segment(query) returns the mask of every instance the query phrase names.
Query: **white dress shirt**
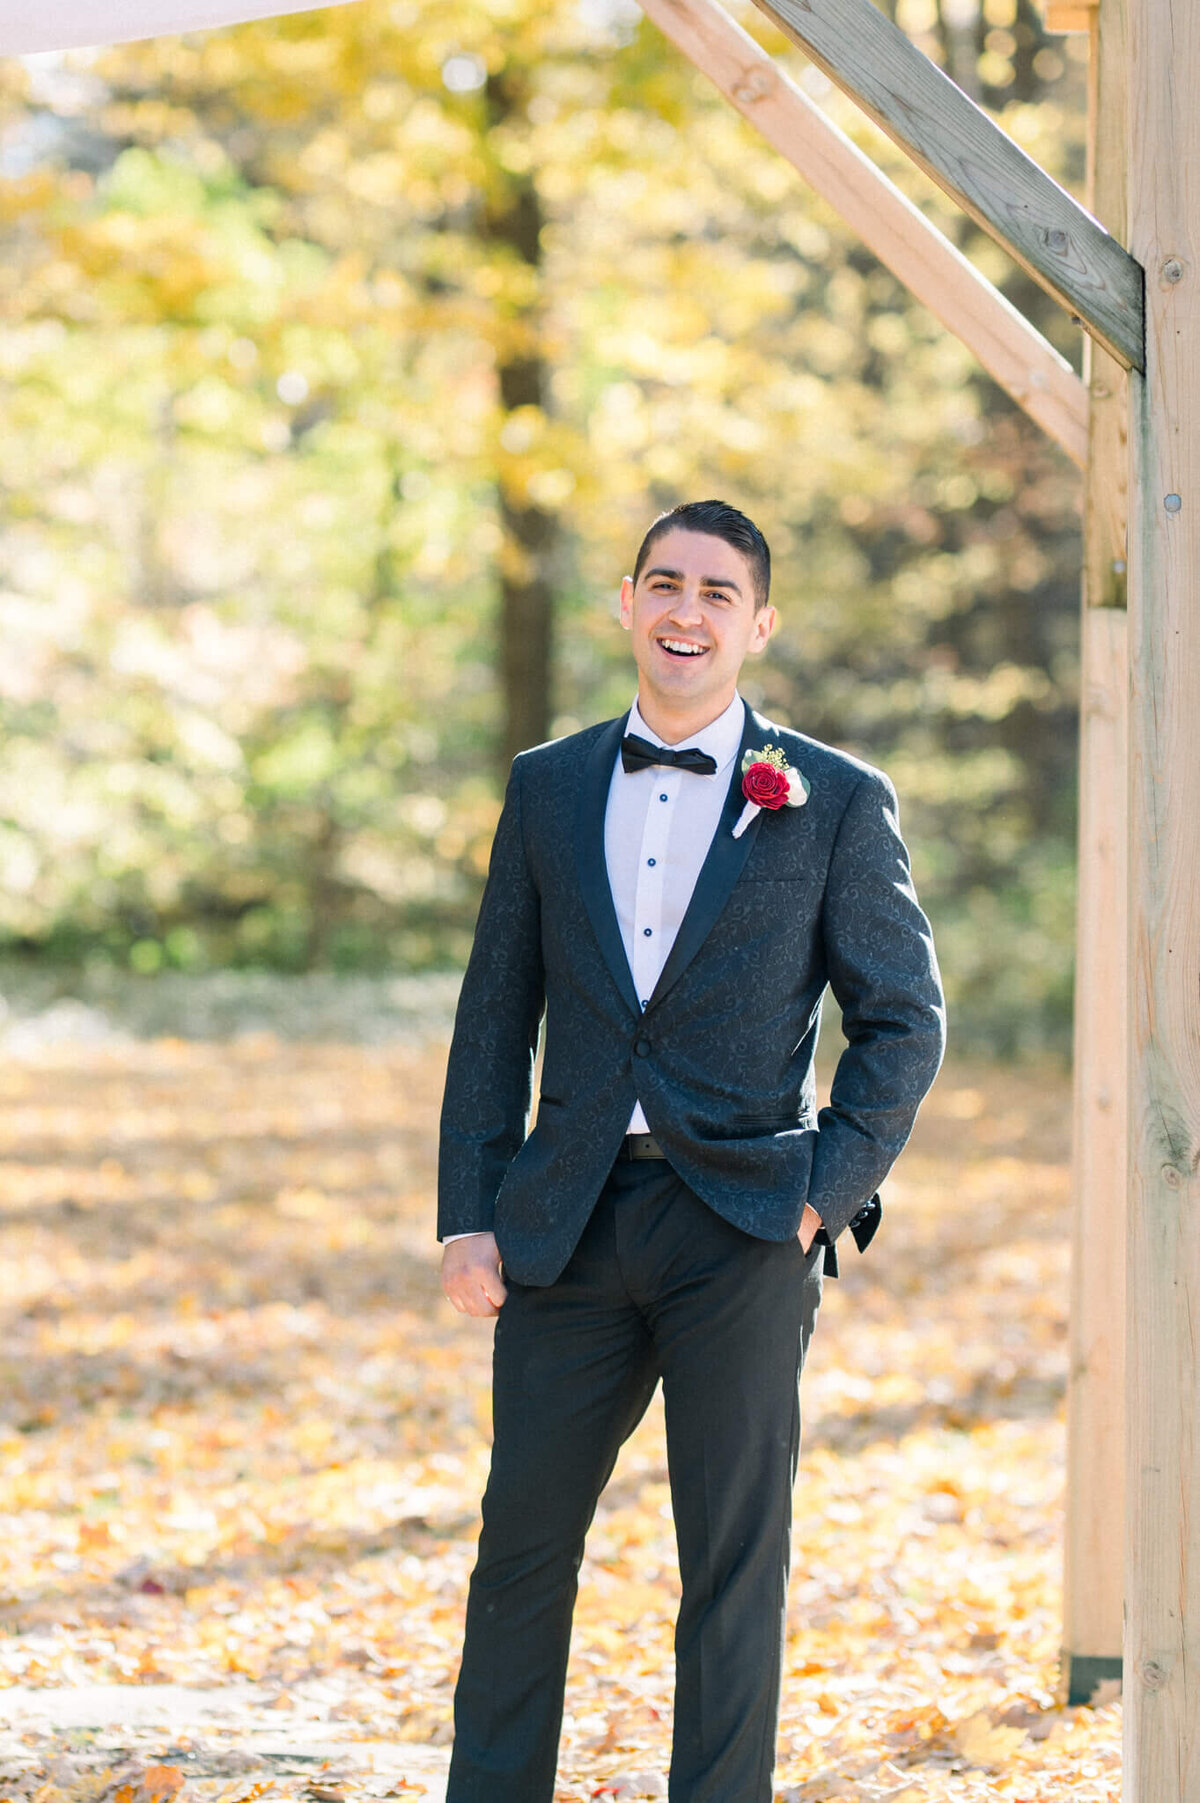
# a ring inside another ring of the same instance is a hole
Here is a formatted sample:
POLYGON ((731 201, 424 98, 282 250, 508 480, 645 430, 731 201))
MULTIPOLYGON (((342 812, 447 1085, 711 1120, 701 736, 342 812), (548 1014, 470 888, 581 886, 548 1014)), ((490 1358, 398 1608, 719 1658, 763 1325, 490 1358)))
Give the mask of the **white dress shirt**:
MULTIPOLYGON (((618 752, 610 785, 605 818, 605 855, 609 883, 626 954, 642 1008, 646 1007, 672 947, 712 841, 725 801, 745 724, 745 703, 736 695, 727 709, 704 729, 683 741, 713 756, 718 767, 712 776, 660 765, 626 773, 618 752)), ((626 730, 660 747, 666 743, 646 725, 635 699, 626 730)), ((627 1131, 641 1133, 650 1129, 639 1101, 635 1106, 627 1131)))
MULTIPOLYGON (((745 704, 737 694, 727 709, 706 727, 682 742, 712 755, 718 768, 709 776, 667 765, 626 772, 618 749, 608 795, 605 818, 605 857, 609 883, 627 959, 643 1009, 647 1006, 689 904, 721 814, 744 729, 745 704)), ((635 698, 626 730, 658 746, 667 743, 645 723, 635 698)), ((636 1103, 626 1132, 643 1133, 650 1131, 640 1103, 636 1103)), ((449 1235, 445 1244, 468 1235, 449 1235)))

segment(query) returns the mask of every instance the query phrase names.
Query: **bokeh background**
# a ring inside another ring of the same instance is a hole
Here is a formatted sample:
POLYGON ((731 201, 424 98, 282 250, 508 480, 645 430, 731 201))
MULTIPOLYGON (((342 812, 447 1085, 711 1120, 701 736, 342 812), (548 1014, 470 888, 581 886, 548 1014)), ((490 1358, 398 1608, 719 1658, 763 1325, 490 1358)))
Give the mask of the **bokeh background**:
MULTIPOLYGON (((718 493, 754 514, 774 545, 782 632, 745 692, 778 718, 883 764, 898 784, 921 891, 939 936, 959 1046, 1010 1055, 1066 1050, 1070 1014, 1079 560, 1077 472, 627 0, 371 0, 205 36, 0 63, 0 992, 98 995, 238 971, 370 984, 450 976, 465 958, 507 762, 519 747, 621 710, 632 690, 615 591, 646 523, 676 499, 718 493)), ((1048 38, 1031 0, 888 0, 899 22, 1058 179, 1082 184, 1086 39, 1048 38)), ((1076 363, 1079 332, 746 6, 737 15, 1076 363)))
MULTIPOLYGON (((897 1803, 1118 1803, 1120 1718, 1112 1685, 1086 1710, 1059 1704, 1079 551, 1079 475, 626 0, 362 0, 356 5, 181 39, 0 63, 0 1786, 13 1803, 361 1803, 443 1793, 451 1697, 487 1454, 490 1323, 461 1321, 440 1294, 431 1200, 444 1053, 508 763, 515 749, 624 709, 633 689, 616 588, 651 517, 680 498, 722 494, 758 517, 774 546, 782 630, 745 688, 771 715, 884 764, 893 777, 952 996, 952 1054, 889 1188, 880 1245, 828 1287, 806 1393, 780 1749, 779 1803, 890 1797, 897 1803)), ((603 1497, 582 1574, 560 1780, 562 1801, 663 1796, 677 1590, 661 1412, 655 1405, 603 1497)), ((902 26, 1076 194, 1083 183, 1085 40, 1047 37, 1030 0, 888 0, 902 26)), ((748 4, 736 14, 1073 361, 1078 329, 818 78, 748 4)))

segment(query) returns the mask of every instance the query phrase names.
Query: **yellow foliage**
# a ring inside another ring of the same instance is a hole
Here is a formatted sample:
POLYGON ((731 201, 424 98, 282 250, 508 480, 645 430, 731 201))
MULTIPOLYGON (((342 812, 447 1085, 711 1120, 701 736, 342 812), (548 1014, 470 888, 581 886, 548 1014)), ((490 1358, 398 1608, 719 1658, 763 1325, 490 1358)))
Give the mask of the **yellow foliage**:
POLYGON ((958 1725, 954 1732, 954 1742, 970 1765, 990 1768, 1003 1767, 1026 1742, 1024 1730, 995 1723, 986 1712, 981 1711, 958 1725))
MULTIPOLYGON (((0 1685, 149 1682, 256 1697, 254 1722, 268 1729, 313 1674, 337 1707, 320 1732, 431 1741, 444 1734, 487 1456, 489 1340, 439 1298, 431 1209, 440 1053, 284 1043, 266 1033, 232 1046, 171 1040, 111 1047, 52 1046, 5 1066, 0 1134, 0 1268, 12 1300, 2 1349, 8 1430, 0 1470, 0 1584, 6 1597, 0 1685), (115 1142, 122 1154, 90 1209, 65 1205, 115 1142), (183 1174, 210 1171, 213 1198, 179 1202, 183 1174), (22 1152, 36 1138, 38 1188, 23 1175, 22 1152)), ((934 1091, 888 1197, 881 1239, 827 1293, 803 1392, 805 1422, 787 1630, 778 1794, 799 1799, 915 1795, 927 1803, 1117 1802, 1118 1705, 1071 1712, 1056 1707, 1066 1258, 1063 1076, 953 1067, 934 1091)), ((656 1406, 628 1445, 588 1542, 574 1638, 562 1772, 571 1795, 666 1765, 677 1576, 661 1414, 656 1406)), ((122 1803, 208 1798, 129 1731, 138 1769, 117 1774, 122 1803)), ((100 1793, 44 1779, 61 1737, 39 1731, 33 1753, 44 1775, 9 1790, 17 1803, 99 1803, 100 1793)), ((248 1803, 259 1777, 250 1771, 225 1803, 248 1803)))

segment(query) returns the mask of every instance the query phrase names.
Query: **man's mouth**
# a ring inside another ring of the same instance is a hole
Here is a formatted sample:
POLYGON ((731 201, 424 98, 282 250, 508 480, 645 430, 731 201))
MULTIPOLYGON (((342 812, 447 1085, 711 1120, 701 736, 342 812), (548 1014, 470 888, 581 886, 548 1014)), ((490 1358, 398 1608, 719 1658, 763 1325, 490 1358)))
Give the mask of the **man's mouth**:
POLYGON ((658 642, 661 648, 670 655, 676 657, 693 657, 705 654, 709 647, 673 638, 659 638, 658 642))

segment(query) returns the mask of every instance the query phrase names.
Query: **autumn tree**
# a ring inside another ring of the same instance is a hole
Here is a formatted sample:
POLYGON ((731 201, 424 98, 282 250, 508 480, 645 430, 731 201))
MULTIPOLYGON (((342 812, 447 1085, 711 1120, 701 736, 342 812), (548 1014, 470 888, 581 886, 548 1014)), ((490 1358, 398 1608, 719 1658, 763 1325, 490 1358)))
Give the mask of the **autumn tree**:
MULTIPOLYGON (((629 669, 612 614, 617 583, 650 516, 682 495, 724 493, 760 518, 776 550, 783 629, 749 691, 783 718, 885 763, 898 780, 960 1019, 1010 1045, 1065 1023, 1069 974, 1077 552, 1075 474, 701 78, 623 5, 421 4, 365 4, 5 72, 0 471, 5 765, 0 775, 0 840, 8 943, 161 962, 428 963, 461 953, 496 811, 496 754, 627 705, 629 669)), ((1044 38, 1025 0, 985 0, 979 9, 897 0, 899 22, 944 61, 972 53, 980 96, 1061 180, 1079 176, 1082 66, 1044 38)), ((1074 330, 750 13, 746 20, 1068 351, 1074 330)))

